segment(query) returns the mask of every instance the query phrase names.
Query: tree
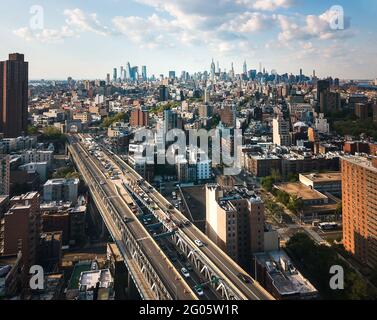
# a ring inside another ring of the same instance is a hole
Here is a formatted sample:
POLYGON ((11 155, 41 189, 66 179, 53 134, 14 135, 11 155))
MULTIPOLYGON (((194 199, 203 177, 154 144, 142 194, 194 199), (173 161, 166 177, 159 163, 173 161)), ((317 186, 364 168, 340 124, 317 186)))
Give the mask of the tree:
POLYGON ((37 127, 33 126, 28 126, 27 131, 28 135, 37 135, 39 132, 37 127))
POLYGON ((262 184, 263 189, 269 192, 271 192, 273 188, 274 180, 271 176, 266 177, 262 178, 261 184, 262 184))
POLYGON ((106 117, 103 121, 102 125, 105 129, 106 128, 110 127, 113 123, 118 122, 127 122, 129 121, 129 117, 127 113, 121 112, 116 114, 115 115, 110 117, 106 117))
POLYGON ((339 258, 337 253, 333 248, 317 244, 305 233, 296 233, 286 244, 286 249, 290 255, 301 269, 302 273, 316 286, 323 298, 327 299, 346 300, 354 300, 375 298, 375 292, 354 270, 350 268, 348 264, 339 258), (329 281, 332 275, 328 272, 333 265, 338 265, 343 268, 345 277, 344 281, 345 285, 345 290, 332 290, 329 285, 329 281))

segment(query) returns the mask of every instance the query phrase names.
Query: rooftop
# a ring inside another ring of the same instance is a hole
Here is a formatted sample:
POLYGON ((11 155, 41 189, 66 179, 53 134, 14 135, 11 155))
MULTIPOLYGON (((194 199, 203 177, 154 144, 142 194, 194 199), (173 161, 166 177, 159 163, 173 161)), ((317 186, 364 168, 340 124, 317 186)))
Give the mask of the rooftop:
POLYGON ((73 179, 54 179, 48 180, 45 184, 45 186, 50 185, 63 185, 61 184, 70 185, 77 184, 79 183, 79 179, 75 178, 73 179))
POLYGON ((302 176, 314 182, 320 182, 341 181, 341 172, 330 172, 326 173, 318 173, 304 174, 300 174, 300 176, 302 176))
POLYGON ((102 270, 98 270, 82 272, 79 281, 80 289, 91 289, 96 287, 97 283, 99 283, 99 288, 107 288, 111 286, 113 281, 112 282, 112 277, 109 269, 106 269, 102 270))
POLYGON ((318 293, 316 289, 293 265, 290 259, 283 250, 266 253, 261 253, 255 254, 257 261, 266 268, 266 271, 273 281, 273 285, 280 295, 284 296, 291 295, 317 295, 318 293))
POLYGON ((295 195, 299 198, 304 199, 302 200, 321 199, 326 199, 327 197, 321 193, 308 187, 303 184, 299 182, 295 183, 283 183, 275 184, 276 188, 291 195, 295 195))
POLYGON ((342 156, 341 159, 349 162, 363 167, 367 169, 372 171, 377 172, 377 158, 368 157, 360 156, 342 156), (375 164, 372 163, 374 162, 375 164))

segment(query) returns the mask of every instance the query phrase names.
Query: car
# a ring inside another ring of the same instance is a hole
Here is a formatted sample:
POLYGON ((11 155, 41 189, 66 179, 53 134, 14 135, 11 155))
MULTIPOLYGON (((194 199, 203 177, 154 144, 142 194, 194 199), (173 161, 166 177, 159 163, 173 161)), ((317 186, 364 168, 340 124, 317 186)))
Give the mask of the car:
POLYGON ((193 271, 193 270, 192 266, 188 263, 186 264, 186 268, 189 272, 193 271))
POLYGON ((188 220, 186 220, 182 223, 186 226, 190 226, 191 224, 192 223, 188 220))
POLYGON ((100 181, 100 185, 105 185, 107 183, 104 181, 100 181))
POLYGON ((244 282, 245 283, 252 283, 252 279, 248 276, 244 274, 240 273, 239 275, 238 273, 238 278, 244 282))
POLYGON ((202 297, 203 295, 204 297, 204 292, 202 288, 200 287, 195 287, 194 289, 198 296, 202 297))
POLYGON ((204 245, 204 244, 201 240, 197 239, 194 241, 197 246, 199 247, 203 247, 204 245))
POLYGON ((187 269, 186 268, 182 268, 181 271, 182 274, 186 279, 190 277, 190 275, 187 269))

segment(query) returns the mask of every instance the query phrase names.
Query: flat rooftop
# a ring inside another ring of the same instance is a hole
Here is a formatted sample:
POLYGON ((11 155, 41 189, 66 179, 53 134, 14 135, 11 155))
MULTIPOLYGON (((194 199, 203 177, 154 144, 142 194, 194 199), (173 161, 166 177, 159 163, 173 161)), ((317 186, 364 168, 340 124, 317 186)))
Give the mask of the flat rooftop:
POLYGON ((99 288, 107 288, 111 286, 113 281, 112 278, 111 274, 109 269, 105 269, 103 270, 99 270, 82 272, 79 280, 79 284, 80 288, 84 287, 87 289, 95 288, 98 282, 99 284, 99 288))
POLYGON ((273 281, 274 286, 281 296, 298 295, 311 295, 315 296, 319 293, 314 286, 295 268, 287 254, 282 250, 278 251, 274 251, 266 253, 262 253, 254 254, 259 264, 264 265, 268 274, 273 281))
MULTIPOLYGON (((361 156, 342 156, 341 159, 349 162, 363 167, 369 170, 373 171, 377 173, 377 168, 372 162, 372 158, 365 157, 361 156)), ((373 160, 377 162, 377 158, 373 158, 375 159, 373 160)))
POLYGON ((300 174, 300 176, 302 176, 310 180, 315 183, 326 182, 335 182, 340 181, 342 180, 341 173, 342 172, 330 172, 326 173, 318 173, 304 174, 300 174))
POLYGON ((295 195, 299 198, 302 198, 303 200, 322 199, 327 199, 327 196, 326 196, 319 192, 310 188, 299 182, 295 183, 283 183, 275 184, 275 187, 279 190, 287 193, 291 195, 295 195))
POLYGON ((45 184, 45 186, 50 185, 63 185, 61 184, 70 185, 77 184, 79 183, 79 179, 75 178, 73 179, 54 179, 48 180, 45 184))

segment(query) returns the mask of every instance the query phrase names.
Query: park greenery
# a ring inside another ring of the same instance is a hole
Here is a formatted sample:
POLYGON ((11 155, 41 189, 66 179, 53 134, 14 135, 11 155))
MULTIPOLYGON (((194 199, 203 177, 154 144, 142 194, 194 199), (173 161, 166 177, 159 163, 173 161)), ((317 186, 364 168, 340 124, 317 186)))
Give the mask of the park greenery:
POLYGON ((106 128, 110 127, 113 123, 120 122, 128 122, 129 120, 129 116, 127 113, 121 112, 114 115, 106 117, 103 121, 102 123, 102 127, 106 128))
POLYGON ((33 126, 28 126, 27 131, 28 135, 32 136, 35 135, 39 134, 39 131, 37 127, 33 126))
POLYGON ((148 110, 152 114, 159 114, 163 112, 165 110, 170 110, 179 107, 181 104, 181 102, 175 101, 170 101, 167 103, 160 103, 148 110))
POLYGON ((38 136, 38 141, 44 143, 48 143, 48 144, 52 143, 54 146, 56 151, 57 150, 64 149, 67 138, 60 130, 52 126, 44 128, 42 134, 38 136))
POLYGON ((72 166, 67 166, 69 167, 64 167, 57 170, 56 171, 53 175, 54 180, 55 179, 62 178, 70 179, 73 178, 80 178, 80 174, 76 171, 75 170, 72 166))
POLYGON ((356 137, 360 136, 361 134, 365 134, 368 136, 373 137, 376 141, 377 139, 377 123, 373 122, 373 120, 371 119, 367 119, 365 120, 345 120, 335 121, 334 124, 334 130, 339 134, 343 136, 346 135, 350 135, 356 137))
POLYGON ((274 184, 277 183, 281 182, 283 180, 281 175, 280 175, 279 171, 275 170, 272 170, 271 175, 263 178, 262 179, 261 183, 263 188, 264 189, 268 192, 272 192, 274 184))
POLYGON ((369 286, 367 282, 342 259, 334 249, 325 245, 316 244, 306 233, 296 233, 286 244, 286 250, 306 278, 308 278, 319 291, 322 299, 335 300, 354 300, 373 299, 377 298, 377 293, 373 287, 369 286), (342 266, 344 271, 344 290, 332 290, 329 284, 330 280, 333 275, 329 273, 331 267, 335 265, 342 266))

